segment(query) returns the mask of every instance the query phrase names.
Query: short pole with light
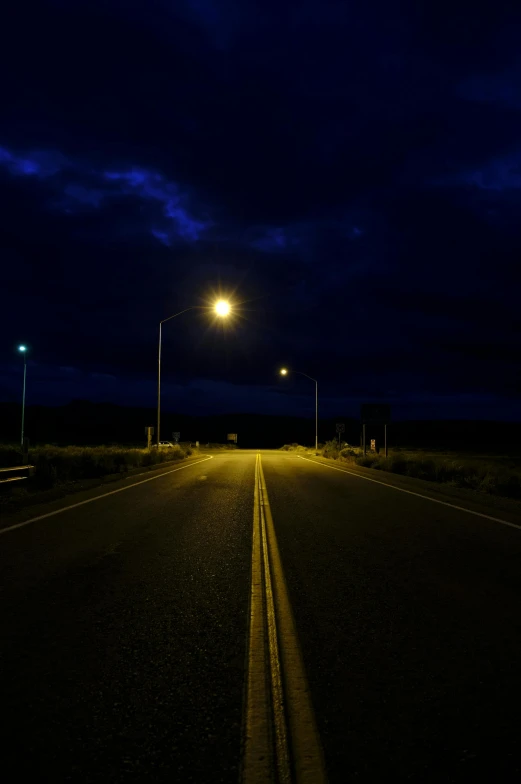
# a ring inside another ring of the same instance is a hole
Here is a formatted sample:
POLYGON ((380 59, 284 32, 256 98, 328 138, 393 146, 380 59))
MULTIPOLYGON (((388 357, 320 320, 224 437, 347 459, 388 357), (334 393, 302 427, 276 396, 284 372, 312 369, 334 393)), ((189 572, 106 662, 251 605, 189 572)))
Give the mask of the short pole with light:
MULTIPOLYGON (((315 383, 315 452, 318 452, 318 382, 317 380, 302 372, 292 370, 291 372, 304 376, 315 383)), ((289 371, 287 368, 282 368, 279 373, 284 376, 288 375, 289 371)))
MULTIPOLYGON (((160 439, 160 417, 161 395, 161 359, 162 337, 162 325, 166 322, 171 320, 191 310, 199 309, 198 306, 191 306, 159 322, 158 366, 157 404, 157 416, 156 439, 157 448, 159 447, 160 439)), ((231 311, 231 306, 229 302, 225 300, 218 300, 213 307, 214 312, 221 318, 227 317, 231 311)))
POLYGON ((23 378, 22 409, 21 426, 21 447, 23 452, 24 446, 24 431, 25 409, 26 385, 26 363, 27 347, 24 345, 20 345, 18 348, 19 351, 23 356, 24 363, 23 378))

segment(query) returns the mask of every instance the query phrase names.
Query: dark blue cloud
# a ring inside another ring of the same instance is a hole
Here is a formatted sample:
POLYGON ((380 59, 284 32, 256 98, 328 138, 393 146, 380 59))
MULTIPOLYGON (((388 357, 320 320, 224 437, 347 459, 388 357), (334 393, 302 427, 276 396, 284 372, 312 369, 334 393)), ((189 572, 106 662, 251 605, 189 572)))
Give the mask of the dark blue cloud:
MULTIPOLYGON (((7 267, 2 289, 9 294, 0 321, 7 342, 1 361, 7 364, 8 343, 34 336, 34 354, 43 367, 76 367, 87 394, 101 395, 105 376, 116 398, 131 380, 134 399, 152 394, 158 318, 224 290, 241 303, 241 316, 225 337, 194 316, 171 328, 166 336, 166 383, 199 386, 220 408, 228 398, 241 408, 240 390, 260 408, 264 389, 272 407, 286 410, 287 393, 271 392, 274 369, 280 359, 320 377, 325 398, 345 401, 386 394, 398 405, 460 411, 474 399, 482 412, 503 396, 506 411, 518 384, 520 337, 518 310, 521 104, 519 100, 519 12, 507 19, 497 4, 383 3, 306 2, 182 0, 117 4, 111 0, 29 2, 9 8, 5 26, 25 34, 6 38, 0 56, 4 74, 0 160, 0 182, 5 208, 0 248, 7 267)), ((189 407, 192 398, 172 386, 172 396, 189 407)), ((54 378, 45 394, 62 387, 54 378)))
POLYGON ((52 195, 47 202, 50 206, 69 214, 78 210, 92 209, 97 210, 115 201, 130 197, 152 206, 143 221, 142 230, 157 236, 159 231, 164 242, 169 245, 177 240, 198 241, 212 225, 208 217, 197 219, 189 205, 189 196, 175 183, 168 180, 160 173, 137 167, 121 170, 100 171, 92 168, 84 161, 70 161, 57 152, 35 151, 25 153, 15 152, 0 146, 0 163, 12 176, 45 179, 52 195), (160 230, 146 224, 149 217, 162 225, 160 230))
POLYGON ((62 170, 66 162, 62 155, 55 151, 30 151, 24 154, 16 153, 9 150, 5 147, 0 146, 0 166, 4 166, 13 176, 21 176, 43 178, 51 177, 62 170))

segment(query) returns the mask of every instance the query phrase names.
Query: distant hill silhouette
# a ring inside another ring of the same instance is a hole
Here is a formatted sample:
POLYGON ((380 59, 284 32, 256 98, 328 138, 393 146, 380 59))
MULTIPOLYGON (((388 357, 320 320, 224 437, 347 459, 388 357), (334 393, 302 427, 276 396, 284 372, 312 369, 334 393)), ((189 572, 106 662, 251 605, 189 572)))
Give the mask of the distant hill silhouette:
MULTIPOLYGON (((83 445, 108 443, 145 444, 144 428, 149 425, 155 426, 156 414, 155 409, 135 408, 77 400, 61 407, 29 406, 26 410, 26 434, 32 443, 78 444, 83 445)), ((225 442, 228 433, 238 433, 239 447, 267 448, 295 442, 310 445, 314 444, 314 419, 254 414, 229 414, 201 417, 184 415, 165 411, 162 415, 162 439, 171 439, 173 432, 180 431, 182 441, 225 442)), ((518 445, 521 441, 521 423, 457 421, 411 421, 391 423, 388 434, 390 446, 442 449, 446 448, 484 452, 488 449, 500 449, 510 452, 520 451, 518 445)), ((20 432, 20 406, 12 403, 0 403, 0 442, 17 442, 20 432)), ((319 425, 319 440, 324 441, 335 437, 335 422, 343 422, 346 428, 344 438, 351 444, 360 444, 360 421, 340 415, 333 419, 321 419, 319 425)), ((383 445, 383 428, 367 429, 367 439, 374 437, 383 445)))

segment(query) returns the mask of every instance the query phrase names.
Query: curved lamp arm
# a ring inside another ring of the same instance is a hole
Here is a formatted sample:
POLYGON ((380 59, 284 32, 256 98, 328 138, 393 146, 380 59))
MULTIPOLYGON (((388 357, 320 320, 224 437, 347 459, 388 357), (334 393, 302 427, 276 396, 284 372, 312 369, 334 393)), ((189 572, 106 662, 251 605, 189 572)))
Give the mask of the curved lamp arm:
POLYGON ((291 373, 294 373, 302 375, 311 380, 316 384, 318 384, 318 381, 310 376, 300 371, 298 371, 290 370, 291 373))
POLYGON ((164 323, 183 314, 184 313, 197 308, 199 306, 191 306, 187 308, 162 320, 159 322, 160 326, 164 323))

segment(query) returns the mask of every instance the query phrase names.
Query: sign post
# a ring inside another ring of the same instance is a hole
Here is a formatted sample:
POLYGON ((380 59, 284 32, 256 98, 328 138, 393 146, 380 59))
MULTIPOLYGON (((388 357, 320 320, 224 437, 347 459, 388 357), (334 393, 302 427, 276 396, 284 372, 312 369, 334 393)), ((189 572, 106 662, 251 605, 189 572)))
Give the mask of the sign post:
POLYGON ((341 434, 345 432, 345 424, 343 423, 337 423, 336 426, 336 431, 338 435, 338 440, 339 446, 340 448, 340 438, 341 434))
POLYGON ((147 440, 147 449, 151 449, 151 440, 154 433, 154 427, 145 427, 145 433, 147 440))
POLYGON ((391 410, 389 404, 379 404, 363 404, 361 407, 361 417, 363 437, 363 453, 366 454, 366 425, 375 426, 384 426, 384 440, 385 456, 388 457, 387 432, 387 427, 391 418, 391 410))

